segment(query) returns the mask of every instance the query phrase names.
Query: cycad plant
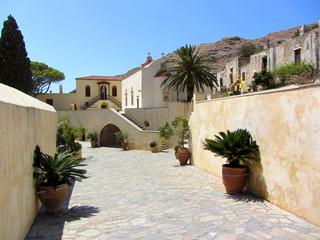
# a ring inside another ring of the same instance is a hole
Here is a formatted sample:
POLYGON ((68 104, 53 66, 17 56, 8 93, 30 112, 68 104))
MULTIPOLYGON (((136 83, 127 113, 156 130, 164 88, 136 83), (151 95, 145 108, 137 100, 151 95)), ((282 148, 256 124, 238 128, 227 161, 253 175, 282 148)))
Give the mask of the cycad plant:
POLYGON ((39 146, 37 145, 34 151, 34 161, 33 166, 37 168, 38 171, 34 172, 34 176, 36 179, 35 186, 37 190, 41 186, 52 186, 55 190, 59 185, 64 184, 72 185, 71 180, 80 181, 88 177, 85 175, 87 171, 83 169, 79 169, 78 167, 86 166, 86 164, 83 164, 84 158, 79 158, 75 152, 70 153, 64 152, 60 154, 55 153, 53 157, 47 154, 42 153, 39 146))
POLYGON ((248 162, 255 161, 260 162, 260 158, 257 154, 259 151, 259 147, 255 141, 253 141, 251 134, 245 129, 238 129, 235 131, 219 132, 219 135, 215 135, 215 139, 205 139, 204 145, 204 149, 213 152, 217 156, 224 158, 226 158, 229 165, 229 167, 237 168, 240 167, 248 162))

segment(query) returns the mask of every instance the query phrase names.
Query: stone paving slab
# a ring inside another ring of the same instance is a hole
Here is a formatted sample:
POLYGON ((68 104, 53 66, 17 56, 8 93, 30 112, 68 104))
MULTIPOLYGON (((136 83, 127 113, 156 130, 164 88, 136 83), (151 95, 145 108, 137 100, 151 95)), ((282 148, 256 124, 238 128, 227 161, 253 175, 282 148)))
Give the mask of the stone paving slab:
POLYGON ((74 187, 69 189, 70 196, 65 203, 62 212, 55 215, 45 214, 42 207, 35 221, 25 239, 31 240, 38 239, 75 239, 79 240, 94 239, 205 239, 231 240, 236 239, 320 239, 320 227, 305 220, 251 194, 245 194, 238 196, 231 196, 226 194, 221 179, 190 165, 180 166, 174 155, 173 150, 168 150, 164 152, 154 153, 146 151, 124 150, 113 148, 90 148, 90 143, 82 142, 83 148, 83 155, 86 159, 89 179, 74 183, 74 187))

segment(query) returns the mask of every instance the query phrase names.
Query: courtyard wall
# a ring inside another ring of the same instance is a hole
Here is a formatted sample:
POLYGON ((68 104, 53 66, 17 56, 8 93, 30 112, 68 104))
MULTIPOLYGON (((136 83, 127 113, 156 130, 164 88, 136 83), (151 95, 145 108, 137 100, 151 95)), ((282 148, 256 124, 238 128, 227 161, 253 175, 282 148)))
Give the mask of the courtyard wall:
POLYGON ((215 156, 209 151, 203 150, 203 142, 205 138, 212 138, 221 131, 234 130, 241 128, 247 128, 260 147, 261 163, 255 163, 249 166, 252 175, 248 177, 247 190, 252 192, 287 210, 305 218, 314 223, 320 225, 320 150, 319 146, 320 132, 320 84, 311 84, 303 86, 268 91, 214 100, 201 101, 196 103, 189 122, 191 129, 191 136, 192 160, 194 165, 217 176, 221 177, 221 166, 226 160, 215 156))
POLYGON ((53 107, 27 95, 13 88, 0 84, 0 131, 2 138, 0 146, 1 157, 0 158, 0 174, 1 178, 0 185, 0 216, 0 239, 24 239, 37 214, 40 204, 37 200, 34 187, 33 170, 33 152, 36 145, 40 146, 42 151, 51 155, 55 152, 57 114, 53 107))
MULTIPOLYGON (((191 102, 169 102, 168 107, 164 107, 160 108, 159 107, 149 108, 126 108, 125 113, 130 117, 135 120, 141 125, 151 130, 158 130, 158 128, 164 125, 167 120, 170 124, 176 116, 183 116, 188 119, 191 106, 191 102), (148 127, 145 123, 149 123, 148 127)), ((162 139, 168 146, 173 147, 177 144, 177 138, 174 136, 169 140, 162 139)))
POLYGON ((57 115, 62 116, 68 114, 72 123, 76 124, 80 120, 83 126, 87 128, 89 133, 94 131, 98 133, 100 141, 100 135, 103 128, 109 124, 115 125, 119 128, 121 132, 128 133, 128 140, 130 149, 143 150, 150 150, 149 142, 155 141, 158 143, 159 151, 160 151, 161 140, 158 131, 144 131, 135 126, 134 124, 113 109, 98 109, 100 110, 81 111, 59 111, 57 115))

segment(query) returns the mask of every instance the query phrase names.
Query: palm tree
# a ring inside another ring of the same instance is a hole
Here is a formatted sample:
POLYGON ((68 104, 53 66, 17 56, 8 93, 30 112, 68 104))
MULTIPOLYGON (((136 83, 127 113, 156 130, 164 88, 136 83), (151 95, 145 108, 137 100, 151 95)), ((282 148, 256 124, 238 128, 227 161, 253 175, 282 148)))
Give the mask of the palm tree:
POLYGON ((181 47, 175 51, 179 58, 180 59, 169 59, 164 63, 173 63, 173 67, 172 65, 166 68, 166 73, 170 75, 162 82, 161 86, 165 86, 166 89, 171 90, 169 89, 177 90, 183 92, 186 88, 187 92, 187 101, 191 101, 193 94, 195 86, 198 92, 200 90, 204 91, 203 85, 212 88, 216 85, 218 85, 216 77, 210 72, 211 68, 204 64, 211 60, 205 55, 199 55, 199 50, 196 50, 195 46, 187 45, 181 47))

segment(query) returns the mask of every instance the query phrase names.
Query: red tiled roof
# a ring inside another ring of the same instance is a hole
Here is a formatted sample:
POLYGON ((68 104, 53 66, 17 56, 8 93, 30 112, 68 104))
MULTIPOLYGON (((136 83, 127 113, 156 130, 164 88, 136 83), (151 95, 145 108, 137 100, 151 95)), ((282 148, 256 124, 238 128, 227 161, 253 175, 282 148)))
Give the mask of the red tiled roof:
POLYGON ((86 76, 88 77, 84 77, 76 78, 76 80, 97 80, 102 81, 100 80, 113 81, 121 81, 125 78, 122 76, 86 76))
POLYGON ((172 75, 169 73, 165 74, 166 72, 166 70, 159 70, 154 77, 168 77, 172 75))

